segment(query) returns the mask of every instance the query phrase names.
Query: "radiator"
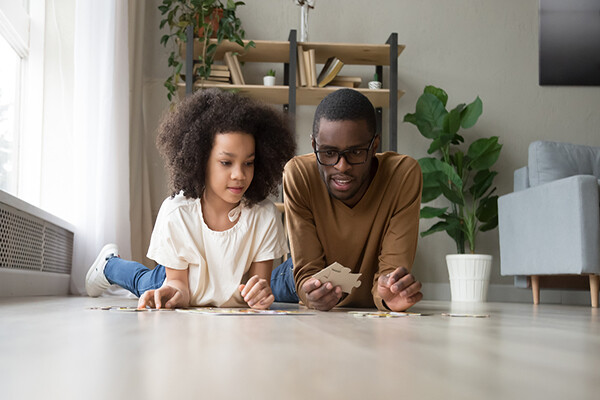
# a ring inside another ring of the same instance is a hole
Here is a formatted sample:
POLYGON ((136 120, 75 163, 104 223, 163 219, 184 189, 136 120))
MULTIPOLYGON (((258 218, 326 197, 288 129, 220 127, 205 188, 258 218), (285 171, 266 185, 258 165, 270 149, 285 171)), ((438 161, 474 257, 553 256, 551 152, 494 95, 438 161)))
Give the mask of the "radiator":
POLYGON ((68 294, 73 254, 74 229, 69 223, 0 190, 0 296, 61 295, 68 294))

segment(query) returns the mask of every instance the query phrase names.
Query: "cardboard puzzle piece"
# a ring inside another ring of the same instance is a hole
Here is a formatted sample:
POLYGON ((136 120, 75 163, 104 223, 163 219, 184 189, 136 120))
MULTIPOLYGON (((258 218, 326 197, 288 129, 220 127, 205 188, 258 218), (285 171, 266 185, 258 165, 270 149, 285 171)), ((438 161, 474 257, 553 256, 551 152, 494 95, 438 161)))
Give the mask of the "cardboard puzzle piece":
POLYGON ((314 278, 318 279, 321 283, 330 282, 335 286, 340 286, 344 293, 349 293, 353 290, 351 289, 360 287, 361 283, 359 279, 361 275, 360 273, 352 274, 350 268, 345 267, 337 262, 334 262, 326 268, 313 275, 314 278))

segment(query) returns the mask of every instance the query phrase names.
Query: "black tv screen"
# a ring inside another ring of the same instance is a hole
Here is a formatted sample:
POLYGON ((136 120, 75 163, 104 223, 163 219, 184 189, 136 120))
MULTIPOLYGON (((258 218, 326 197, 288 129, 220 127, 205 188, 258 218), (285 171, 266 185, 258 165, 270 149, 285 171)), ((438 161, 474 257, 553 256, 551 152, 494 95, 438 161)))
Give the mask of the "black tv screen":
POLYGON ((600 0, 540 0, 540 8, 539 85, 600 86, 600 0))

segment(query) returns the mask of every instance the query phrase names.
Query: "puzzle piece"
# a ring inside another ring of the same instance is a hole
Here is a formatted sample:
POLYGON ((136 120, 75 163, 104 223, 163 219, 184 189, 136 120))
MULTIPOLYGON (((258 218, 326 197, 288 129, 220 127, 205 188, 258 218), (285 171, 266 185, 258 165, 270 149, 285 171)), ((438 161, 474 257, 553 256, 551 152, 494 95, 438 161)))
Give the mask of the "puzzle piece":
POLYGON ((440 315, 450 317, 463 317, 482 318, 488 318, 491 316, 488 314, 478 314, 460 313, 443 313, 440 315))
POLYGON ((360 273, 352 274, 350 268, 345 267, 337 262, 334 262, 326 268, 313 275, 314 278, 318 279, 321 283, 330 282, 335 286, 340 286, 344 293, 350 293, 353 288, 360 287, 361 283, 359 279, 361 275, 360 273))

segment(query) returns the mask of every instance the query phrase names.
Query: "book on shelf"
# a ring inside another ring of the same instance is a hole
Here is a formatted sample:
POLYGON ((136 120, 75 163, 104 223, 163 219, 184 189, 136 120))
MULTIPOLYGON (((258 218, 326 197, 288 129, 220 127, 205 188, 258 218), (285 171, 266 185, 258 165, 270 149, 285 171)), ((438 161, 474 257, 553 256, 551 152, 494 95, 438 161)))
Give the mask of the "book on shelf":
POLYGON ((299 86, 303 87, 307 86, 307 76, 304 59, 304 52, 303 47, 302 45, 298 45, 297 52, 297 67, 296 69, 298 73, 298 77, 297 82, 299 86))
POLYGON ((234 85, 245 85, 245 83, 241 70, 240 64, 237 55, 229 51, 224 54, 224 59, 227 66, 228 66, 231 73, 231 80, 234 85))
POLYGON ((206 79, 202 80, 198 80, 195 84, 195 86, 198 86, 203 84, 216 85, 229 85, 232 83, 228 80, 221 80, 209 79, 206 79))
POLYGON ((306 75, 306 86, 308 87, 312 86, 311 82, 312 82, 311 74, 310 59, 310 55, 308 50, 304 50, 302 60, 303 58, 304 67, 306 75))
POLYGON ((326 62, 323 67, 317 79, 318 87, 323 87, 332 81, 337 75, 343 66, 345 64, 341 60, 336 57, 330 57, 326 62))
POLYGON ((315 49, 310 49, 309 52, 309 59, 311 71, 310 70, 311 82, 311 86, 313 87, 317 87, 317 82, 316 61, 316 54, 315 49))
POLYGON ((362 82, 362 78, 357 76, 344 76, 338 75, 330 81, 328 86, 336 86, 343 87, 356 88, 360 87, 362 82))

